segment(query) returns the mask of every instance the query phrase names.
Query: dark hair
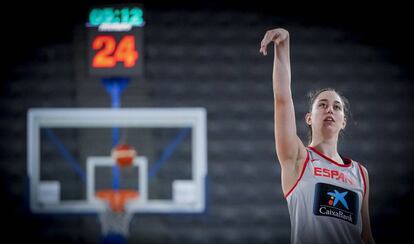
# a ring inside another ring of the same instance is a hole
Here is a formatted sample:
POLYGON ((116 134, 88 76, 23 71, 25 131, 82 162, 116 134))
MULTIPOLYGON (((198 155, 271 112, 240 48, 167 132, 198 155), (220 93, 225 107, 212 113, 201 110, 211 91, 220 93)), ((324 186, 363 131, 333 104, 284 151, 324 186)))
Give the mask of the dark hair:
MULTIPOLYGON (((323 92, 328 91, 332 91, 338 94, 338 95, 341 99, 343 103, 343 105, 344 115, 347 120, 347 123, 349 123, 352 116, 350 109, 350 104, 348 99, 343 95, 339 92, 332 88, 324 88, 316 90, 315 90, 308 93, 309 103, 309 112, 313 111, 312 110, 313 105, 317 97, 323 92)), ((312 140, 312 129, 310 125, 308 125, 309 130, 308 131, 308 144, 310 144, 312 140)), ((340 131, 340 136, 343 136, 343 130, 340 131)))

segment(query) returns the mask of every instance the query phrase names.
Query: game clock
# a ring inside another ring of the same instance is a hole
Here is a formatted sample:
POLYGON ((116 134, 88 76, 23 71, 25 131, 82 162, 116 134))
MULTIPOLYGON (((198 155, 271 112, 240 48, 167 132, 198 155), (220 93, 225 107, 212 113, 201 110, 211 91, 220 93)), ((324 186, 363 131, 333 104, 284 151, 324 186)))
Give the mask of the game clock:
POLYGON ((143 16, 143 12, 142 8, 138 7, 126 7, 120 6, 118 7, 111 7, 95 8, 90 11, 88 19, 89 19, 88 26, 92 27, 93 26, 98 26, 102 24, 113 24, 117 23, 124 24, 129 24, 135 27, 141 27, 145 24, 143 16))

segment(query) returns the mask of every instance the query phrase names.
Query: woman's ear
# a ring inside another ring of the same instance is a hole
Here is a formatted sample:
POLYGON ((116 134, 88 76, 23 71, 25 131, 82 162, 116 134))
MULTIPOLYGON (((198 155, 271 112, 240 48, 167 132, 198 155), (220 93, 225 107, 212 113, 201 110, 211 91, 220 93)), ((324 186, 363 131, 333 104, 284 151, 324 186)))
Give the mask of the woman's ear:
POLYGON ((308 112, 307 114, 306 112, 305 119, 306 124, 310 126, 311 124, 311 113, 308 112))
POLYGON ((344 130, 347 124, 347 121, 345 116, 342 124, 342 128, 340 129, 344 130))

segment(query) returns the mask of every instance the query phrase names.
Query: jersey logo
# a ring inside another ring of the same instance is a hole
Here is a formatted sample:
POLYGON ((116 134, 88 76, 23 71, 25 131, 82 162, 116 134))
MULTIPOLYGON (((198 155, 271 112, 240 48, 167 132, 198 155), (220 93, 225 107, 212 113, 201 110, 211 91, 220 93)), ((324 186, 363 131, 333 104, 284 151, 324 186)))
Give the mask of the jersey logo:
POLYGON ((331 198, 328 202, 329 205, 335 207, 339 201, 341 202, 343 206, 347 209, 349 209, 346 201, 344 197, 347 195, 348 191, 347 191, 340 193, 336 190, 333 191, 335 192, 328 192, 327 194, 331 196, 331 198))
POLYGON ((319 216, 325 216, 337 218, 348 222, 354 224, 356 224, 358 220, 359 202, 358 194, 350 190, 333 185, 324 183, 317 183, 315 186, 314 202, 313 213, 319 216))
POLYGON ((354 185, 353 179, 343 172, 337 171, 339 170, 324 168, 315 166, 313 169, 313 174, 316 176, 320 177, 324 177, 333 179, 352 185, 354 185))

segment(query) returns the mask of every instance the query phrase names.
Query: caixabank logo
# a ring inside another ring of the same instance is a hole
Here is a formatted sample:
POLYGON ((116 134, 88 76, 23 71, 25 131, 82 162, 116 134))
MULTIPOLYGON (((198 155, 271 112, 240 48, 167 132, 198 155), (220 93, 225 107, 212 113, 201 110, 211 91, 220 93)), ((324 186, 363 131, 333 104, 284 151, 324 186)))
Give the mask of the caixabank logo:
POLYGON ((350 190, 333 185, 324 183, 317 183, 315 187, 314 204, 313 211, 315 215, 331 217, 337 218, 351 223, 356 224, 358 220, 358 214, 359 209, 358 200, 358 194, 350 190))

